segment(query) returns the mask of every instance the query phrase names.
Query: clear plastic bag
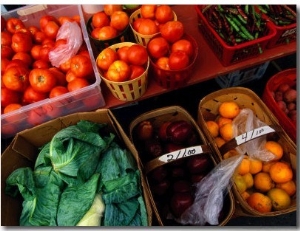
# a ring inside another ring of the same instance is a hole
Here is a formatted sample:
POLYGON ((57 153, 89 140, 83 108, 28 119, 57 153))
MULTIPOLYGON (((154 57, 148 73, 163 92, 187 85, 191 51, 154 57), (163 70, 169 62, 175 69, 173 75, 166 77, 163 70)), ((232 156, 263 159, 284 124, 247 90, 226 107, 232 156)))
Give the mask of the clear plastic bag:
POLYGON ((52 65, 56 67, 58 67, 76 54, 78 54, 77 53, 81 46, 83 41, 81 29, 77 23, 78 22, 65 22, 60 28, 57 35, 56 40, 62 39, 66 39, 66 44, 63 44, 59 46, 53 50, 49 52, 49 59, 52 65))

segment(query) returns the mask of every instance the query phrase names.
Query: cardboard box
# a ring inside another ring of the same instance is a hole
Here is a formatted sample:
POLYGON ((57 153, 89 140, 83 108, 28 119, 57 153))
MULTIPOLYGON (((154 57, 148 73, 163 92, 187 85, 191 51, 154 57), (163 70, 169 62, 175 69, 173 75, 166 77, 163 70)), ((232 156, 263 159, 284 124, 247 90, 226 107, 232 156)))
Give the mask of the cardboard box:
MULTIPOLYGON (((138 153, 118 122, 112 113, 109 109, 100 109, 95 112, 85 112, 73 114, 58 118, 24 131, 17 134, 12 142, 2 155, 1 160, 1 225, 8 226, 19 226, 19 220, 22 209, 22 200, 21 196, 16 198, 10 197, 4 193, 5 187, 5 182, 7 178, 15 169, 27 166, 32 168, 39 152, 38 149, 42 145, 50 141, 55 134, 64 128, 75 124, 81 120, 87 120, 98 123, 107 123, 109 131, 113 132, 120 140, 124 142, 125 147, 130 151, 136 160, 139 170, 142 171, 140 163, 138 160, 138 153)), ((152 212, 151 205, 147 191, 145 181, 141 173, 141 180, 144 199, 148 214, 148 221, 149 227, 152 223, 152 212)))
POLYGON ((95 75, 95 82, 88 86, 73 92, 69 92, 60 96, 50 99, 48 98, 44 100, 24 106, 18 110, 5 114, 1 114, 1 132, 2 138, 6 138, 14 136, 18 132, 58 117, 77 112, 90 111, 103 107, 105 104, 100 85, 101 79, 98 72, 93 53, 87 32, 82 11, 80 5, 31 5, 0 15, 7 19, 13 17, 21 19, 26 27, 31 26, 35 26, 39 27, 39 19, 44 15, 49 14, 56 17, 65 16, 70 16, 80 15, 83 40, 86 43, 90 56, 92 62, 95 75), (35 117, 33 124, 30 118, 31 117, 35 117))

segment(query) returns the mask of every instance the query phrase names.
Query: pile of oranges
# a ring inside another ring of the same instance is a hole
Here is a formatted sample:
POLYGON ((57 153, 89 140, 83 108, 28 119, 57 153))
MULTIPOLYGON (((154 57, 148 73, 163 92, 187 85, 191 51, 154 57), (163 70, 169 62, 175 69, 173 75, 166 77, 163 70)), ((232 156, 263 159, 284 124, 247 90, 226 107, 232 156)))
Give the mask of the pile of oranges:
MULTIPOLYGON (((278 141, 271 140, 267 140, 264 146, 265 149, 274 154, 274 158, 271 161, 265 162, 261 160, 252 158, 246 154, 233 175, 233 179, 238 190, 241 195, 247 202, 249 206, 259 212, 264 213, 286 209, 292 204, 292 198, 296 192, 296 186, 293 169, 292 169, 291 164, 283 160, 284 152, 283 148, 278 141)), ((219 148, 225 143, 233 138, 233 127, 232 122, 235 117, 239 114, 241 109, 237 103, 233 101, 228 101, 221 103, 218 109, 218 117, 214 120, 207 120, 206 125, 211 135, 219 148)), ((237 150, 233 149, 223 155, 223 160, 238 154, 237 150)))

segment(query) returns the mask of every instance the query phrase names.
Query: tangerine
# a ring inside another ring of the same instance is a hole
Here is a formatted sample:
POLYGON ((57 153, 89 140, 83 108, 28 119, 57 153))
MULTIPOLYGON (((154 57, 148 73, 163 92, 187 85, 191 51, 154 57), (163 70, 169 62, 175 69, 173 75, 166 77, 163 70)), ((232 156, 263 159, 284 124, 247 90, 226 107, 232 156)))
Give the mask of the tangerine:
POLYGON ((237 173, 241 175, 246 175, 244 174, 249 173, 250 169, 250 160, 246 157, 244 157, 240 164, 237 168, 237 173))
POLYGON ((221 128, 220 126, 219 132, 221 137, 226 141, 228 141, 232 139, 233 137, 233 128, 232 123, 228 123, 224 124, 221 128))
POLYGON ((284 183, 279 183, 275 185, 276 188, 280 188, 286 191, 289 196, 293 196, 296 192, 296 185, 294 181, 292 180, 290 181, 288 181, 284 183))
POLYGON ((261 160, 252 158, 249 158, 250 162, 250 170, 249 170, 251 174, 255 174, 261 171, 262 171, 262 165, 263 165, 261 160))
POLYGON ((247 188, 247 189, 252 187, 254 183, 253 175, 249 172, 245 174, 241 177, 243 177, 245 182, 246 182, 247 188))
POLYGON ((227 152, 223 155, 223 159, 227 159, 234 156, 240 154, 234 149, 231 150, 227 152))
POLYGON ((216 121, 218 123, 219 127, 220 127, 227 123, 231 123, 232 121, 232 119, 223 117, 221 116, 219 116, 216 121))
POLYGON ((254 192, 248 197, 247 202, 251 208, 252 208, 258 211, 258 212, 265 213, 271 212, 272 208, 272 202, 270 198, 262 193, 258 192, 254 192))
POLYGON ((276 161, 270 161, 266 162, 263 162, 262 167, 262 171, 265 172, 269 172, 270 168, 276 161))
POLYGON ((278 142, 274 141, 267 141, 265 144, 265 149, 269 151, 270 152, 275 155, 275 158, 272 160, 278 160, 282 158, 283 154, 283 149, 281 145, 278 142))
POLYGON ((293 176, 293 172, 291 168, 287 163, 281 162, 276 162, 271 166, 269 171, 271 179, 276 183, 284 183, 289 181, 292 180, 293 176))
POLYGON ((210 135, 214 138, 218 136, 219 134, 219 128, 218 124, 214 121, 212 120, 208 120, 210 121, 206 121, 206 125, 209 131, 210 135))
POLYGON ((239 105, 236 102, 232 101, 225 101, 221 103, 218 109, 220 115, 223 117, 231 119, 235 118, 239 113, 240 111, 239 105))
POLYGON ((273 188, 267 192, 267 196, 271 199, 273 209, 278 211, 279 210, 287 209, 290 205, 291 203, 291 199, 290 197, 285 190, 278 188, 273 188))
POLYGON ((244 200, 246 200, 250 197, 250 193, 246 191, 245 190, 242 194, 241 192, 241 195, 244 200))
POLYGON ((261 172, 260 172, 254 175, 254 186, 258 191, 262 192, 266 192, 273 188, 275 185, 271 178, 269 173, 261 172))
POLYGON ((216 136, 214 140, 219 149, 226 141, 224 139, 218 136, 217 137, 216 136))

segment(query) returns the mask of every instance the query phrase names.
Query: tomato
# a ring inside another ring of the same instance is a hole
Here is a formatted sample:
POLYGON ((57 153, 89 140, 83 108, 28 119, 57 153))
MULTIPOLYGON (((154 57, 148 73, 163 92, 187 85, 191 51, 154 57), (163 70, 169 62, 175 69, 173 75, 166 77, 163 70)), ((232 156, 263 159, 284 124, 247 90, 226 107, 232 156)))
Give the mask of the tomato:
POLYGON ((170 70, 169 63, 169 58, 167 57, 160 57, 160 59, 159 57, 155 63, 160 69, 166 70, 170 70))
POLYGON ((132 23, 132 28, 136 31, 138 31, 138 29, 141 23, 144 19, 145 18, 136 18, 132 23))
POLYGON ((168 41, 172 43, 173 43, 177 41, 182 38, 182 37, 184 33, 184 27, 182 22, 178 21, 169 21, 163 25, 160 29, 161 35, 163 37, 168 41))
POLYGON ((21 93, 16 91, 11 90, 5 87, 1 87, 1 107, 5 107, 10 104, 15 103, 20 103, 21 101, 21 93))
POLYGON ((36 26, 32 26, 34 25, 30 26, 27 28, 31 34, 32 36, 33 39, 34 37, 34 36, 36 33, 37 32, 41 30, 36 26))
POLYGON ((11 46, 12 42, 12 34, 10 32, 6 31, 2 31, 1 34, 1 45, 11 46))
POLYGON ((35 60, 32 65, 32 68, 42 69, 46 69, 51 67, 51 63, 41 59, 37 59, 39 60, 35 60))
POLYGON ((25 90, 23 94, 22 103, 26 105, 27 104, 35 103, 36 102, 46 99, 48 97, 48 93, 39 92, 35 90, 34 90, 32 86, 28 86, 25 90))
POLYGON ((44 40, 44 43, 43 41, 42 46, 39 53, 40 57, 40 59, 41 59, 45 61, 50 62, 49 57, 49 53, 52 49, 53 51, 54 45, 55 47, 55 42, 51 40, 48 41, 44 40))
POLYGON ((193 48, 194 50, 192 42, 188 41, 190 40, 185 39, 181 39, 177 41, 171 45, 171 52, 178 51, 178 50, 186 52, 189 57, 191 57, 193 54, 193 48))
POLYGON ((17 66, 13 67, 9 67, 8 69, 6 69, 4 74, 2 77, 3 82, 5 86, 6 87, 11 90, 18 91, 24 91, 29 84, 29 80, 28 78, 30 70, 28 68, 21 66, 17 66))
POLYGON ((67 44, 67 40, 65 39, 57 39, 54 44, 53 50, 54 49, 55 49, 62 45, 63 45, 67 44))
POLYGON ((59 107, 49 104, 44 104, 42 107, 43 110, 47 116, 51 118, 55 118, 59 117, 62 113, 63 109, 63 107, 59 107))
POLYGON ((25 52, 17 52, 17 54, 16 52, 12 58, 12 60, 19 59, 17 60, 22 60, 28 67, 31 66, 32 62, 33 62, 33 58, 32 57, 29 53, 25 52))
POLYGON ((139 77, 144 73, 146 69, 142 66, 138 65, 130 65, 131 73, 130 77, 128 78, 131 80, 135 79, 135 78, 139 77))
POLYGON ((30 34, 25 33, 21 32, 15 32, 12 37, 12 45, 11 45, 14 52, 30 52, 31 49, 33 45, 33 42, 30 34))
POLYGON ((120 47, 117 51, 118 59, 122 60, 128 63, 128 54, 129 46, 122 46, 124 47, 120 47))
POLYGON ((25 62, 24 64, 24 61, 17 59, 13 60, 11 60, 7 65, 5 70, 6 70, 11 67, 16 67, 21 66, 25 68, 29 68, 25 62))
POLYGON ((67 82, 66 80, 66 76, 65 73, 62 72, 59 68, 55 67, 50 67, 49 69, 55 77, 57 80, 57 85, 64 86, 66 86, 67 82))
POLYGON ((143 46, 139 44, 135 44, 131 46, 130 46, 128 50, 127 57, 130 64, 137 65, 144 65, 146 64, 148 60, 148 56, 147 49, 143 46))
POLYGON ((67 88, 69 92, 75 91, 84 87, 85 87, 89 86, 89 82, 86 79, 82 78, 76 78, 74 79, 67 84, 67 88))
POLYGON ((130 76, 131 72, 129 65, 125 62, 121 60, 115 60, 110 66, 107 72, 107 79, 111 81, 118 82, 122 82, 128 80, 130 76))
POLYGON ((108 26, 110 23, 110 19, 108 15, 103 11, 101 11, 96 13, 92 16, 92 20, 91 22, 93 27, 98 27, 100 28, 104 26, 108 26))
POLYGON ((63 71, 65 74, 70 68, 71 59, 68 59, 68 60, 61 64, 60 63, 59 69, 63 71))
POLYGON ((41 31, 38 31, 34 34, 33 39, 34 43, 37 44, 42 44, 43 42, 46 38, 47 37, 45 33, 41 31))
POLYGON ((53 88, 52 89, 49 94, 49 98, 53 98, 67 93, 69 92, 67 88, 68 87, 62 86, 56 86, 53 88))
POLYGON ((129 24, 129 16, 123 11, 116 11, 111 15, 110 20, 110 26, 111 26, 117 30, 119 31, 123 31, 129 24))
POLYGON ((32 69, 29 74, 29 80, 30 84, 34 90, 40 92, 45 93, 50 92, 52 88, 56 85, 57 81, 56 77, 53 74, 49 69, 32 69))
POLYGON ((59 22, 60 25, 62 25, 66 22, 71 22, 76 21, 70 17, 66 16, 61 16, 57 18, 59 22))
POLYGON ((155 5, 142 5, 140 8, 140 13, 142 17, 143 18, 154 19, 155 17, 155 13, 157 6, 155 5))
POLYGON ((116 51, 109 47, 108 47, 104 49, 103 49, 98 56, 96 60, 96 63, 99 68, 103 71, 104 71, 108 70, 109 66, 115 61, 118 59, 118 56, 116 51))
POLYGON ((70 66, 70 70, 73 71, 76 76, 80 78, 88 78, 92 73, 93 75, 93 68, 92 64, 91 59, 87 57, 84 55, 76 55, 71 58, 70 66))
POLYGON ((67 83, 70 82, 75 79, 78 78, 75 73, 71 70, 68 70, 66 74, 66 81, 67 83))
POLYGON ((11 59, 14 54, 15 53, 11 47, 12 46, 5 45, 1 45, 1 58, 4 58, 11 59))
POLYGON ((155 37, 151 39, 147 45, 147 50, 148 52, 151 57, 157 59, 161 57, 166 56, 169 54, 170 46, 167 40, 164 38, 160 36, 159 37, 155 37))
POLYGON ((161 24, 163 24, 174 19, 174 16, 173 11, 171 7, 167 5, 158 5, 155 12, 155 19, 161 24))
POLYGON ((17 110, 22 107, 22 105, 17 103, 13 103, 8 105, 4 108, 3 113, 6 114, 4 113, 9 113, 9 112, 17 110))
POLYGON ((171 70, 179 70, 185 68, 189 65, 189 56, 183 51, 175 51, 171 53, 169 57, 169 66, 171 70))
POLYGON ((100 28, 96 28, 92 31, 91 35, 95 38, 101 40, 106 40, 116 37, 118 33, 116 29, 110 26, 105 26, 100 28))
POLYGON ((21 28, 25 28, 25 25, 20 19, 12 17, 12 18, 7 19, 6 24, 6 28, 10 33, 14 34, 16 31, 17 30, 21 28))
POLYGON ((29 111, 27 121, 28 123, 34 126, 38 125, 44 122, 48 119, 46 113, 42 107, 38 107, 38 108, 33 109, 29 111))
POLYGON ((45 26, 49 23, 47 22, 53 21, 57 23, 59 26, 59 22, 58 19, 54 16, 46 14, 47 15, 43 15, 39 20, 40 27, 41 31, 44 31, 45 26))
POLYGON ((109 16, 111 16, 115 11, 119 11, 124 9, 123 8, 122 5, 111 4, 107 4, 106 6, 105 4, 103 9, 105 13, 109 16))
MULTIPOLYGON (((1 58, 1 76, 4 74, 5 70, 7 67, 7 66, 10 62, 10 60, 6 58, 1 58)), ((2 82, 2 77, 1 80, 2 82)))
POLYGON ((59 23, 58 23, 54 21, 49 21, 45 26, 43 29, 44 32, 48 38, 55 40, 60 27, 59 23))
POLYGON ((159 32, 158 28, 156 24, 153 20, 149 19, 145 19, 141 21, 137 32, 143 35, 151 35, 155 34, 159 32))

